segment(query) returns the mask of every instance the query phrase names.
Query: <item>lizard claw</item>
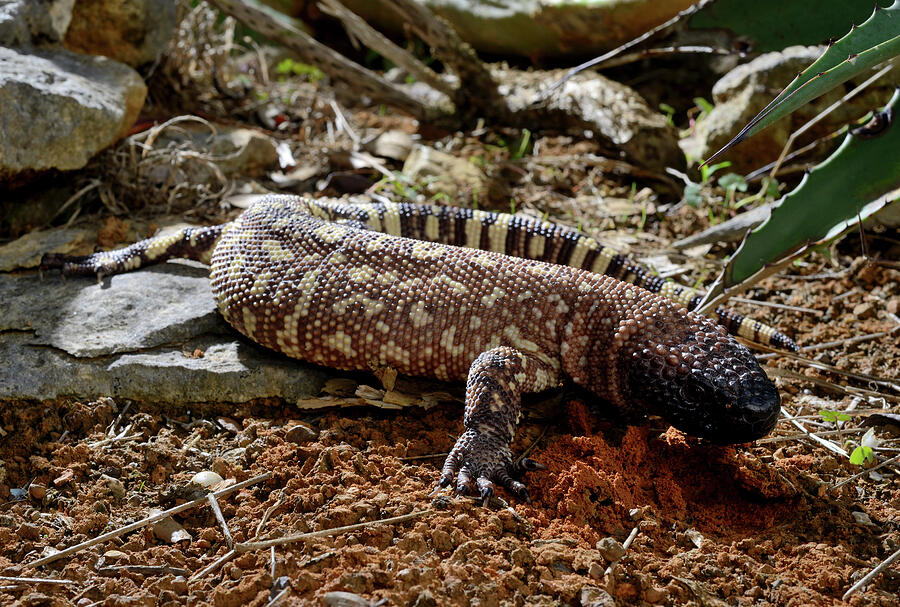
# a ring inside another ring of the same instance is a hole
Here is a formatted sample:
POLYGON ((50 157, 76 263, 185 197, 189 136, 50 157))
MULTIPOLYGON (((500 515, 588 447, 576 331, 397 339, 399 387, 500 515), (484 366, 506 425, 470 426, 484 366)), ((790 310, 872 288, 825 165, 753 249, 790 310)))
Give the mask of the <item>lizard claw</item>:
POLYGON ((529 471, 546 470, 548 467, 535 460, 527 457, 522 459, 518 463, 518 467, 522 472, 529 471))
POLYGON ((530 502, 529 494, 524 484, 514 478, 528 471, 540 470, 547 468, 533 460, 526 458, 517 463, 513 462, 510 450, 493 436, 476 433, 472 430, 467 430, 459 439, 446 459, 438 485, 442 487, 449 487, 456 478, 456 492, 463 495, 468 494, 478 494, 485 504, 494 496, 498 485, 502 487, 521 500, 530 502))

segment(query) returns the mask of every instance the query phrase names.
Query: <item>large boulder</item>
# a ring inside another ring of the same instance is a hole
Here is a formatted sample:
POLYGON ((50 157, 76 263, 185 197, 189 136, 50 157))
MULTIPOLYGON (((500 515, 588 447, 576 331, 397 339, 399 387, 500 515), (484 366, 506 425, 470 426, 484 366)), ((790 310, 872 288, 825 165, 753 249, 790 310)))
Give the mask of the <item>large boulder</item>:
POLYGON ((147 89, 139 74, 130 67, 103 57, 90 57, 59 49, 50 49, 26 51, 0 47, 0 119, 4 126, 0 131, 0 181, 7 181, 52 169, 71 170, 83 167, 92 156, 126 134, 135 120, 143 104, 147 89))
MULTIPOLYGON (((666 21, 691 5, 692 0, 493 0, 418 0, 424 5, 450 22, 463 39, 479 51, 502 54, 516 54, 533 58, 571 54, 582 56, 609 50, 666 21)), ((368 0, 344 0, 344 4, 370 22, 384 29, 402 29, 403 23, 398 21, 396 13, 381 3, 368 0)), ((284 7, 282 0, 267 0, 271 4, 284 7)))

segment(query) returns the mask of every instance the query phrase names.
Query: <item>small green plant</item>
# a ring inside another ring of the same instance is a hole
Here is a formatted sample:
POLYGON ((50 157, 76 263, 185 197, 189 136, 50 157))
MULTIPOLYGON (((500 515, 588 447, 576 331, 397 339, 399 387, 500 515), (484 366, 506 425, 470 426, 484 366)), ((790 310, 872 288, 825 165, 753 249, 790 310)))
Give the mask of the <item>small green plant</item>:
POLYGON ((736 209, 747 203, 743 200, 736 204, 735 199, 737 191, 742 192, 747 192, 748 186, 746 181, 741 175, 734 173, 727 173, 718 179, 717 182, 719 186, 725 189, 726 193, 726 207, 736 209))
POLYGON ((858 445, 853 451, 850 456, 850 462, 855 465, 860 466, 867 462, 874 462, 875 460, 873 449, 871 447, 863 445, 858 445))
POLYGON ((285 58, 277 64, 275 70, 277 74, 283 77, 292 75, 297 76, 305 76, 310 82, 315 83, 323 79, 325 76, 324 72, 315 66, 303 63, 290 58, 285 58))
POLYGON ((699 119, 705 118, 714 108, 714 105, 702 97, 696 97, 692 100, 700 110, 700 114, 696 117, 699 119))
POLYGON ((861 438, 859 443, 850 454, 850 462, 855 465, 860 466, 866 463, 874 463, 876 460, 874 453, 874 448, 878 446, 880 441, 875 435, 874 428, 870 428, 861 438))
MULTIPOLYGON (((705 165, 700 167, 701 177, 701 183, 690 183, 685 186, 684 191, 684 202, 694 207, 699 207, 703 200, 701 193, 702 187, 709 183, 710 179, 714 173, 721 169, 726 168, 731 166, 731 162, 726 161, 712 165, 705 165)), ((710 215, 711 219, 714 216, 710 215)))
POLYGON ((666 116, 666 121, 668 125, 674 126, 674 116, 676 111, 674 107, 664 102, 659 104, 659 108, 666 116))
POLYGON ((512 160, 519 160, 526 154, 530 146, 531 138, 531 131, 525 127, 522 132, 522 136, 516 149, 512 155, 512 160))
POLYGON ((825 422, 834 424, 838 434, 839 444, 844 445, 843 437, 841 431, 841 422, 851 421, 851 416, 845 413, 826 409, 821 409, 819 414, 825 422))

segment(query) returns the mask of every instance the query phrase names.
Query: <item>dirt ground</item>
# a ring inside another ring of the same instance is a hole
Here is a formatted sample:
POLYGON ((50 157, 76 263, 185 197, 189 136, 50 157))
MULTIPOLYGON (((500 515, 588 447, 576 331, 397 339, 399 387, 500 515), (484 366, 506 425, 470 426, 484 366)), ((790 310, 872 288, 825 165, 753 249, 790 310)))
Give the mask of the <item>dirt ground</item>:
MULTIPOLYGON (((733 307, 790 333, 806 351, 802 360, 761 353, 782 393, 785 415, 772 435, 752 445, 714 447, 651 420, 644 426, 627 426, 602 402, 569 386, 531 398, 514 446, 548 467, 527 477, 533 503, 520 503, 505 494, 490 504, 446 494, 431 496, 444 457, 462 428, 461 385, 441 387, 458 399, 425 410, 414 407, 393 411, 355 406, 312 412, 272 401, 226 406, 197 405, 189 410, 160 403, 116 402, 100 393, 94 401, 0 402, 0 605, 42 606, 239 605, 625 605, 900 606, 900 563, 895 562, 845 601, 841 597, 869 571, 900 548, 900 463, 868 473, 798 429, 820 433, 822 441, 860 440, 871 413, 898 413, 898 270, 877 263, 877 258, 897 259, 898 242, 889 234, 868 232, 865 251, 858 236, 794 265, 745 296, 789 308, 737 303, 733 307), (198 504, 173 516, 175 527, 146 525, 37 568, 30 565, 38 559, 198 498, 198 504), (215 498, 230 539, 194 476, 211 472, 225 479, 213 490, 268 474, 247 487, 215 498), (242 544, 344 527, 354 528, 260 548, 242 544), (848 412, 840 433, 817 413, 821 409, 848 412)), ((562 136, 537 136, 532 158, 511 159, 509 142, 522 134, 487 131, 478 135, 438 134, 439 140, 459 158, 482 158, 500 184, 501 201, 515 200, 518 209, 577 224, 640 257, 664 250, 674 238, 694 233, 732 211, 719 206, 675 207, 656 196, 653 182, 632 188, 632 179, 613 177, 584 159, 599 152, 595 144, 562 136), (613 208, 576 203, 587 195, 618 201, 613 208)), ((671 258, 686 268, 685 281, 711 276, 729 250, 716 247, 706 255, 671 258)), ((880 461, 900 454, 900 421, 873 417, 880 461)), ((349 116, 358 128, 416 130, 406 119, 360 111, 349 116)), ((310 154, 332 167, 334 142, 306 141, 310 154)), ((334 373, 354 383, 381 387, 372 375, 334 373)))
MULTIPOLYGON (((274 402, 177 410, 162 403, 124 403, 101 397, 92 402, 3 403, 0 456, 5 466, 0 484, 0 576, 66 579, 68 584, 0 582, 0 605, 206 605, 341 604, 334 590, 394 605, 658 605, 837 605, 853 583, 900 546, 900 484, 891 466, 831 489, 861 469, 807 438, 785 418, 771 437, 747 446, 716 448, 655 423, 628 428, 597 400, 569 388, 532 398, 515 446, 549 467, 527 477, 534 503, 482 504, 467 498, 431 495, 445 453, 461 430, 462 406, 451 401, 426 411, 415 407, 394 412, 355 407, 312 414, 274 402), (268 472, 269 478, 217 500, 235 544, 365 523, 359 529, 231 555, 212 570, 205 568, 230 551, 221 527, 206 502, 174 517, 190 536, 181 540, 149 525, 34 570, 29 563, 56 550, 74 545, 203 494, 190 479, 200 471, 213 471, 232 484, 268 472), (395 524, 376 521, 413 513, 421 514, 395 524)), ((894 330, 899 272, 852 256, 858 241, 845 243, 832 259, 814 258, 775 278, 752 296, 808 310, 795 311, 738 304, 740 309, 789 330, 802 346, 839 342, 808 354, 835 368, 896 380, 896 334, 858 341, 851 338, 894 330)), ((765 362, 788 375, 777 378, 786 411, 811 431, 834 431, 816 415, 818 409, 850 410, 843 436, 859 440, 862 420, 874 410, 897 411, 898 395, 883 384, 775 356, 765 362)), ((846 601, 852 605, 898 605, 900 574, 895 564, 846 601)), ((686 208, 654 226, 659 235, 702 220, 702 211, 686 208)), ((896 425, 876 426, 880 455, 887 459, 900 450, 896 425)), ((362 374, 348 379, 379 387, 376 378, 362 374)), ((889 251, 891 243, 875 236, 876 253, 889 251)), ((445 389, 459 396, 460 385, 445 389)))

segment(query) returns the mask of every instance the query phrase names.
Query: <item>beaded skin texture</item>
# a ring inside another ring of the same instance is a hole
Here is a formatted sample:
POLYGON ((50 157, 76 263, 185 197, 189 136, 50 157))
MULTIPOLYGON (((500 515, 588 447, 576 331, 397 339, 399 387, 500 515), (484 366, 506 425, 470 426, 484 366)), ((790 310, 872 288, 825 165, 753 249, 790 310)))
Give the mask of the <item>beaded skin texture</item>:
MULTIPOLYGON (((440 484, 489 497, 498 483, 523 499, 528 493, 515 476, 538 465, 528 459, 515 466, 509 447, 521 415, 521 394, 556 387, 566 376, 614 405, 630 418, 656 414, 683 431, 722 444, 745 442, 765 436, 775 425, 781 407, 779 394, 750 351, 709 318, 684 309, 685 304, 599 272, 625 269, 634 282, 651 282, 648 273, 635 278, 635 268, 590 239, 558 225, 511 216, 449 207, 383 203, 352 205, 273 195, 257 202, 231 223, 203 228, 188 228, 166 237, 148 239, 122 249, 85 256, 46 255, 41 265, 72 275, 112 275, 173 258, 192 258, 209 264, 212 290, 224 319, 250 339, 285 355, 339 369, 362 370, 386 366, 406 374, 467 381, 464 430, 443 466, 440 484)), ((789 339, 772 330, 757 332, 771 343, 789 339)), ((655 288, 679 299, 672 287, 655 288)))

